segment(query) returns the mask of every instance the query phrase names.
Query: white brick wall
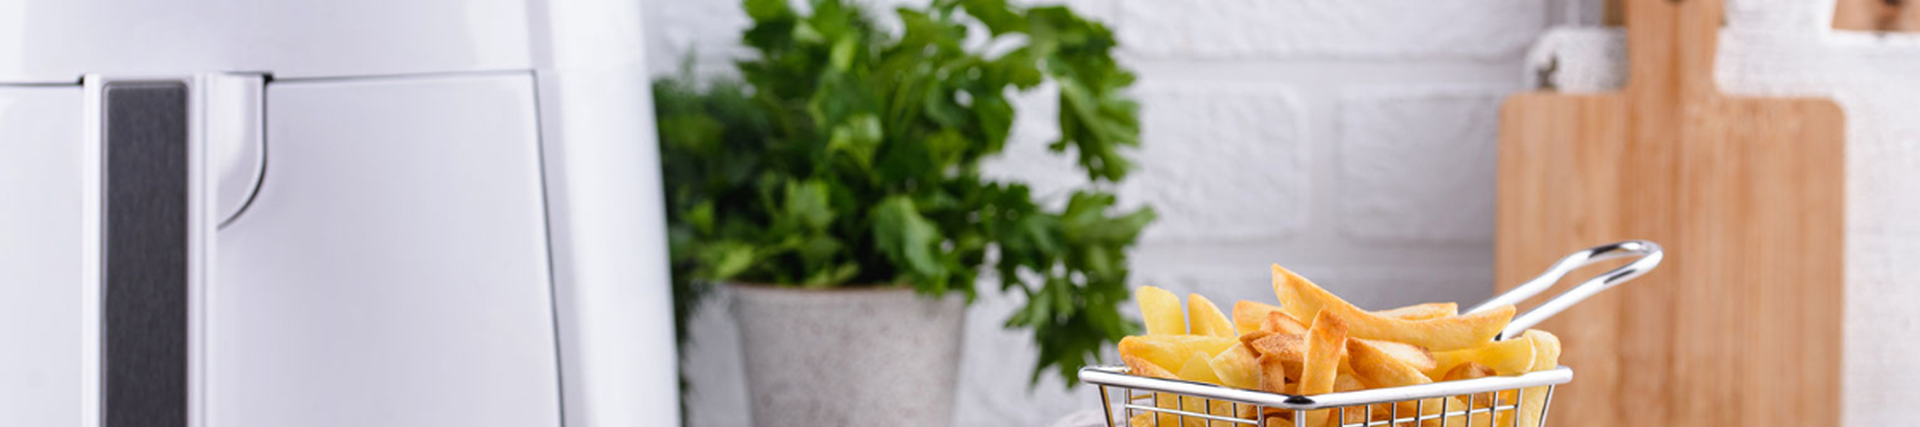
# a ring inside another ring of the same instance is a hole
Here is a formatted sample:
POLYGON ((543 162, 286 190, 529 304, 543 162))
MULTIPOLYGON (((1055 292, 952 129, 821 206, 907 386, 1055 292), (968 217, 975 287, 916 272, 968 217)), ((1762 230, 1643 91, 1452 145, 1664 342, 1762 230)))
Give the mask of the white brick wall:
POLYGON ((1142 1, 1118 1, 1118 35, 1132 52, 1146 58, 1185 59, 1191 58, 1258 59, 1310 56, 1315 57, 1407 59, 1423 58, 1501 60, 1526 47, 1545 24, 1547 2, 1539 0, 1437 0, 1415 1, 1387 0, 1232 0, 1142 1))
POLYGON ((1150 241, 1210 243, 1279 241, 1297 234, 1307 225, 1307 213, 1303 208, 1312 176, 1301 171, 1308 166, 1307 116, 1296 94, 1284 85, 1176 82, 1155 81, 1136 90, 1143 106, 1142 129, 1143 148, 1136 153, 1142 168, 1125 182, 1119 196, 1132 202, 1150 201, 1163 219, 1150 228, 1145 238, 1150 241))
MULTIPOLYGON (((1500 97, 1523 86, 1522 58, 1528 45, 1551 23, 1597 21, 1597 6, 1558 0, 1075 0, 1077 10, 1109 21, 1123 42, 1123 60, 1138 71, 1146 146, 1136 155, 1142 169, 1119 189, 1125 203, 1152 203, 1163 215, 1134 256, 1137 283, 1204 293, 1216 301, 1272 298, 1266 265, 1281 262, 1366 306, 1383 307, 1433 300, 1476 302, 1489 294, 1491 274, 1495 113, 1500 97)), ((969 316, 957 421, 960 426, 1044 426, 1070 413, 1097 406, 1092 389, 1069 391, 1049 376, 1030 390, 1027 383, 1033 352, 1026 334, 999 329, 1019 301, 984 291, 969 316)), ((697 47, 699 63, 711 71, 742 51, 733 42, 747 22, 732 0, 645 0, 651 60, 656 73, 672 72, 689 48, 697 47)), ((691 412, 699 426, 749 426, 736 342, 723 296, 694 325, 702 338, 688 363, 697 390, 691 412)), ((1013 145, 990 173, 1032 181, 1040 194, 1084 182, 1067 159, 1050 156, 1042 146, 1052 138, 1053 103, 1044 89, 1023 98, 1013 145)))
POLYGON ((1341 181, 1345 197, 1340 198, 1341 230, 1353 238, 1384 243, 1457 242, 1490 243, 1493 231, 1494 169, 1483 167, 1496 157, 1497 127, 1487 125, 1497 122, 1502 96, 1518 87, 1514 84, 1475 88, 1416 87, 1361 91, 1343 96, 1339 113, 1341 181))
MULTIPOLYGON (((1920 172, 1920 84, 1920 33, 1874 34, 1830 29, 1834 0, 1728 0, 1727 28, 1722 31, 1715 78, 1723 91, 1737 95, 1830 97, 1842 105, 1847 121, 1847 275, 1842 424, 1853 426, 1913 425, 1914 400, 1920 393, 1920 325, 1920 312, 1912 309, 1920 294, 1920 230, 1920 172)), ((1555 29, 1529 57, 1529 67, 1538 67, 1557 56, 1561 75, 1581 76, 1557 81, 1562 90, 1587 92, 1610 90, 1624 82, 1624 36, 1615 29, 1555 29)))

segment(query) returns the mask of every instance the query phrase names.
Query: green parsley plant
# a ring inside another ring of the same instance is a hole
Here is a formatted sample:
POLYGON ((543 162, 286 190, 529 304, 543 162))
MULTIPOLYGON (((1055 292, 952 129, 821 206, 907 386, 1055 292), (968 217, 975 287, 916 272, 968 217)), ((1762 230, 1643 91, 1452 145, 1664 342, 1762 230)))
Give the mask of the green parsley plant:
POLYGON ((1003 291, 1022 294, 1026 303, 1004 326, 1032 330, 1040 354, 1031 380, 1052 368, 1071 385, 1080 367, 1099 361, 1101 348, 1139 329, 1116 309, 1129 298, 1127 252, 1156 214, 1148 207, 1122 211, 1111 188, 1134 168, 1122 149, 1139 145, 1137 105, 1125 92, 1135 77, 1112 58, 1116 43, 1111 30, 1062 6, 1022 7, 999 0, 936 0, 924 7, 896 9, 899 27, 888 31, 846 0, 813 0, 804 12, 785 0, 744 0, 752 24, 743 40, 758 55, 736 63, 740 79, 699 84, 688 74, 655 82, 655 93, 666 190, 680 334, 704 283, 731 281, 819 288, 908 284, 927 296, 960 292, 971 301, 977 276, 987 271, 1003 291), (1004 150, 1016 114, 1010 95, 1035 89, 1045 81, 1059 88, 1059 139, 1048 146, 1052 152, 1072 156, 1090 183, 1051 203, 1037 198, 1026 184, 983 177, 979 164, 1004 150))

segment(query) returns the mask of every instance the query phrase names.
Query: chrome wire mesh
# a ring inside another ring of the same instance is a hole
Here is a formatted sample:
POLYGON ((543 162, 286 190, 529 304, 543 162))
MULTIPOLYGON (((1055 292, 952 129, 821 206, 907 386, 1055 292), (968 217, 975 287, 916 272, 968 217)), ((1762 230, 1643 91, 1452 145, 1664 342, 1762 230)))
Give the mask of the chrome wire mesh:
POLYGON ((1082 370, 1083 378, 1098 388, 1109 427, 1332 427, 1535 427, 1544 426, 1555 385, 1571 380, 1571 370, 1564 368, 1509 377, 1497 377, 1309 396, 1297 396, 1250 391, 1182 381, 1140 377, 1122 374, 1123 367, 1101 367, 1082 370), (1306 411, 1325 411, 1325 426, 1309 426, 1306 411), (1539 407, 1529 410, 1528 395, 1538 396, 1539 407))
MULTIPOLYGON (((1118 386, 1100 386, 1103 401, 1107 403, 1109 426, 1114 427, 1154 427, 1307 426, 1307 417, 1293 416, 1299 411, 1245 402, 1150 391, 1118 386), (1179 404, 1156 402, 1161 397, 1171 398, 1179 404), (1116 402, 1109 397, 1123 393, 1125 398, 1116 402), (1209 408, 1206 413, 1196 412, 1199 408, 1209 408)), ((1450 399, 1420 399, 1409 401, 1334 407, 1326 409, 1330 426, 1353 427, 1419 426, 1424 427, 1502 427, 1545 426, 1546 410, 1542 409, 1534 422, 1524 422, 1523 400, 1504 397, 1518 395, 1520 388, 1507 393, 1493 392, 1454 396, 1450 399), (1411 404, 1412 409, 1403 415, 1401 403, 1411 404), (1429 413, 1428 401, 1437 401, 1436 409, 1429 413)), ((1544 392, 1549 405, 1554 386, 1533 387, 1544 392)))

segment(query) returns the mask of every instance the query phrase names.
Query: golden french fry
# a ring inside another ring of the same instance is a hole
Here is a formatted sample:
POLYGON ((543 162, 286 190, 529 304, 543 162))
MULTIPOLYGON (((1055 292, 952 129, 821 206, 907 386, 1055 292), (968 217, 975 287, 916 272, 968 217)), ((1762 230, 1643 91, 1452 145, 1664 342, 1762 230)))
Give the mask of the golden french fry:
POLYGON ((1233 321, 1239 333, 1244 334, 1261 329, 1262 324, 1267 321, 1268 313, 1278 312, 1281 307, 1247 300, 1241 300, 1234 303, 1232 316, 1233 321))
POLYGON ((1129 418, 1128 422, 1130 427, 1154 427, 1154 423, 1149 413, 1138 413, 1129 418))
MULTIPOLYGON (((1361 405, 1340 408, 1332 411, 1338 413, 1339 417, 1330 417, 1327 426, 1331 427, 1349 425, 1358 425, 1368 421, 1367 412, 1368 406, 1381 407, 1385 405, 1361 405)), ((1378 417, 1378 411, 1374 412, 1378 417)))
POLYGON ((1361 390, 1368 388, 1363 382, 1353 375, 1345 373, 1340 373, 1336 375, 1333 390, 1335 392, 1341 392, 1361 390))
POLYGON ((1210 355, 1217 355, 1240 342, 1234 338, 1188 335, 1147 335, 1143 336, 1129 336, 1122 339, 1118 345, 1120 355, 1137 357, 1161 366, 1180 366, 1195 352, 1203 352, 1210 355))
POLYGON ((1255 354, 1243 344, 1237 343, 1208 361, 1210 367, 1223 384, 1232 387, 1246 389, 1256 389, 1259 384, 1259 370, 1255 354))
MULTIPOLYGON (((1222 384, 1222 379, 1215 374, 1210 362, 1212 357, 1197 351, 1184 365, 1177 374, 1183 380, 1213 384, 1222 384)), ((1231 402, 1205 399, 1196 397, 1181 397, 1181 407, 1184 411, 1222 416, 1233 416, 1235 411, 1231 402)), ((1229 427, 1233 423, 1218 421, 1212 421, 1191 417, 1181 417, 1183 427, 1229 427)))
POLYGON ((1142 286, 1135 291, 1135 297, 1149 335, 1178 335, 1187 333, 1186 321, 1182 312, 1178 298, 1170 292, 1163 289, 1151 286, 1142 286))
POLYGON ((1275 333, 1253 341, 1250 347, 1260 355, 1272 355, 1282 360, 1299 362, 1305 360, 1307 356, 1307 342, 1303 335, 1275 333))
POLYGON ((1457 315, 1457 304, 1449 301, 1444 303, 1426 303, 1373 312, 1374 314, 1387 317, 1393 317, 1408 320, 1420 320, 1457 315))
MULTIPOLYGON (((1343 417, 1329 420, 1328 427, 1335 427, 1349 425, 1369 425, 1364 423, 1372 422, 1376 425, 1386 425, 1382 423, 1392 419, 1394 403, 1383 403, 1382 404, 1351 406, 1344 408, 1343 417)), ((1410 423, 1393 424, 1394 427, 1404 427, 1414 425, 1410 423)))
POLYGON ((1377 386, 1386 387, 1425 384, 1433 381, 1417 369, 1401 361, 1398 356, 1387 351, 1377 345, 1378 341, 1349 339, 1346 343, 1352 367, 1362 380, 1377 386))
POLYGON ((1511 320, 1515 310, 1510 305, 1470 314, 1419 320, 1408 320, 1377 315, 1358 308, 1283 267, 1273 265, 1273 288, 1281 303, 1282 310, 1295 318, 1307 318, 1317 316, 1324 311, 1343 319, 1352 337, 1400 342, 1425 347, 1434 351, 1441 351, 1472 347, 1488 342, 1511 320))
POLYGON ((1350 340, 1357 340, 1364 341, 1373 347, 1382 351, 1397 360, 1424 372, 1435 368, 1436 361, 1432 353, 1426 349, 1415 345, 1389 341, 1371 340, 1359 338, 1350 338, 1350 340))
MULTIPOLYGON (((1178 376, 1155 363, 1123 353, 1121 359, 1129 368, 1129 373, 1135 375, 1155 378, 1170 379, 1181 379, 1178 376)), ((1158 424, 1152 419, 1143 417, 1147 414, 1140 414, 1129 420, 1132 425, 1160 425, 1172 427, 1178 425, 1176 416, 1163 414, 1159 416, 1158 424)), ((1169 393, 1154 393, 1155 407, 1170 409, 1176 408, 1177 394, 1169 393)))
POLYGON ((1277 413, 1275 414, 1271 414, 1264 418, 1263 427, 1290 427, 1294 426, 1290 413, 1277 413))
POLYGON ((1283 312, 1276 311, 1268 314, 1268 318, 1261 328, 1273 331, 1277 333, 1292 334, 1305 334, 1309 327, 1283 312))
MULTIPOLYGON (((1207 414, 1225 417, 1236 417, 1236 405, 1232 402, 1220 400, 1212 400, 1208 402, 1207 414)), ((1208 427, 1236 427, 1238 424, 1226 421, 1219 421, 1215 420, 1204 423, 1208 427)))
POLYGON ((1446 372, 1466 363, 1477 363, 1492 368, 1498 375, 1512 375, 1529 372, 1534 364, 1534 340, 1516 338, 1489 343, 1469 348, 1432 353, 1436 363, 1434 369, 1426 370, 1431 378, 1442 378, 1446 372))
POLYGON ((1298 375, 1289 371, 1283 360, 1273 355, 1261 355, 1256 360, 1258 371, 1257 390, 1273 393, 1292 394, 1288 387, 1288 379, 1298 375))
MULTIPOLYGON (((1534 344, 1533 364, 1529 372, 1545 371, 1556 368, 1561 350, 1560 342, 1557 337, 1550 333, 1538 330, 1528 330, 1522 334, 1520 338, 1533 340, 1534 344)), ((1520 398, 1520 427, 1534 427, 1539 425, 1544 409, 1547 387, 1532 387, 1524 390, 1520 398)), ((1496 425, 1514 425, 1509 423, 1496 425)))
POLYGON ((1249 420, 1254 420, 1258 418, 1258 414, 1255 412, 1258 410, 1258 406, 1250 404, 1234 404, 1236 416, 1238 418, 1249 420))
POLYGON ((1561 353, 1561 343, 1557 336, 1545 331, 1529 329, 1522 334, 1520 338, 1526 338, 1534 341, 1534 363, 1529 372, 1543 371, 1558 367, 1558 358, 1561 353))
MULTIPOLYGON (((1273 334, 1259 340, 1255 341, 1255 346, 1266 350, 1265 352, 1255 351, 1264 355, 1271 355, 1271 361, 1288 380, 1296 382, 1301 381, 1304 362, 1309 356, 1306 338, 1302 335, 1273 334)), ((1344 348, 1342 348, 1338 357, 1338 373, 1352 373, 1352 368, 1348 367, 1344 348)))
POLYGON ((1238 335, 1235 325, 1209 300, 1203 296, 1196 294, 1189 294, 1187 302, 1187 311, 1189 319, 1189 332, 1194 335, 1201 335, 1225 337, 1237 337, 1238 335))
MULTIPOLYGON (((1271 407, 1267 407, 1262 409, 1259 416, 1265 422, 1261 425, 1270 426, 1280 425, 1285 426, 1293 426, 1294 411, 1290 410, 1271 407), (1273 424, 1279 422, 1283 424, 1273 424)), ((1290 388, 1282 394, 1295 394, 1290 385, 1290 388)))
POLYGON ((1209 363, 1212 357, 1203 352, 1195 352, 1182 366, 1176 373, 1178 379, 1219 385, 1222 381, 1214 372, 1209 363))
POLYGON ((1496 371, 1491 368, 1476 362, 1465 362, 1448 371, 1441 377, 1440 381, 1450 381, 1483 378, 1498 375, 1496 371))
MULTIPOLYGON (((1351 364, 1361 379, 1371 385, 1378 387, 1396 387, 1431 383, 1433 381, 1418 369, 1402 361, 1401 357, 1379 346, 1377 341, 1351 339, 1346 342, 1351 364)), ((1444 402, 1439 398, 1433 399, 1422 399, 1420 403, 1402 402, 1398 404, 1401 411, 1408 414, 1417 413, 1428 416, 1439 415, 1443 404, 1453 407, 1465 407, 1456 399, 1444 402)), ((1447 417, 1445 425, 1464 425, 1465 420, 1460 417, 1447 417)))
MULTIPOLYGON (((1314 395, 1332 392, 1339 370, 1341 350, 1345 348, 1348 335, 1348 326, 1344 320, 1329 312, 1315 317, 1306 337, 1307 345, 1307 356, 1302 365, 1302 370, 1297 393, 1301 395, 1314 395)), ((1324 424, 1328 416, 1327 410, 1307 412, 1301 416, 1305 417, 1307 425, 1316 426, 1324 424)))
MULTIPOLYGON (((1368 421, 1367 410, 1369 406, 1374 409, 1375 421, 1383 414, 1379 411, 1389 407, 1386 404, 1348 407, 1342 411, 1339 423, 1343 425, 1359 424, 1368 421)), ((1365 384, 1352 374, 1343 372, 1336 375, 1333 392, 1342 392, 1362 390, 1368 388, 1365 384)), ((1335 422, 1330 420, 1329 424, 1335 422)))
MULTIPOLYGON (((1304 336, 1283 334, 1270 334, 1251 342, 1255 353, 1263 356, 1272 355, 1274 360, 1283 368, 1287 378, 1298 380, 1300 376, 1301 363, 1305 360, 1307 352, 1306 342, 1304 336)), ((1433 364, 1430 354, 1420 347, 1399 343, 1368 340, 1404 363, 1424 367, 1433 364)), ((1341 360, 1338 372, 1344 374, 1354 372, 1343 347, 1340 355, 1341 360)))
POLYGON ((1129 374, 1154 378, 1175 379, 1179 378, 1174 373, 1152 362, 1133 356, 1123 354, 1121 357, 1124 364, 1129 367, 1129 374))
POLYGON ((1247 347, 1256 357, 1262 355, 1258 350, 1252 347, 1253 342, 1274 334, 1274 332, 1265 330, 1257 330, 1242 334, 1238 337, 1239 341, 1247 347))
MULTIPOLYGON (((1178 379, 1178 376, 1155 363, 1123 353, 1121 359, 1129 368, 1129 373, 1135 375, 1155 378, 1172 379, 1178 379)), ((1170 393, 1154 393, 1155 406, 1162 408, 1175 408, 1174 403, 1177 395, 1170 393)), ((1147 414, 1141 414, 1129 420, 1132 425, 1152 425, 1154 420, 1142 418, 1147 414)), ((1160 421, 1167 423, 1162 425, 1171 426, 1175 425, 1174 418, 1168 415, 1162 415, 1160 421)))
MULTIPOLYGON (((1494 419, 1494 426, 1534 426, 1538 424, 1547 387, 1536 387, 1523 390, 1524 394, 1511 389, 1492 394, 1478 402, 1475 407, 1480 408, 1496 405, 1518 405, 1522 407, 1519 423, 1515 423, 1514 412, 1500 412, 1494 419)), ((1511 341, 1528 341, 1532 344, 1529 348, 1533 350, 1532 365, 1520 373, 1556 368, 1559 354, 1559 342, 1557 337, 1543 331, 1529 330, 1511 341)))

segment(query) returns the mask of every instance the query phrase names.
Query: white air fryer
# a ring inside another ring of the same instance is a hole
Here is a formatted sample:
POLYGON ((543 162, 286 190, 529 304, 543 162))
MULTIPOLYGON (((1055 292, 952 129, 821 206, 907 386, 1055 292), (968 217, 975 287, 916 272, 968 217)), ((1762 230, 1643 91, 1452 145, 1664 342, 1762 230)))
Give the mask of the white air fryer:
POLYGON ((662 211, 638 2, 626 0, 269 0, 0 0, 0 427, 557 427, 677 425, 676 381, 662 211))

